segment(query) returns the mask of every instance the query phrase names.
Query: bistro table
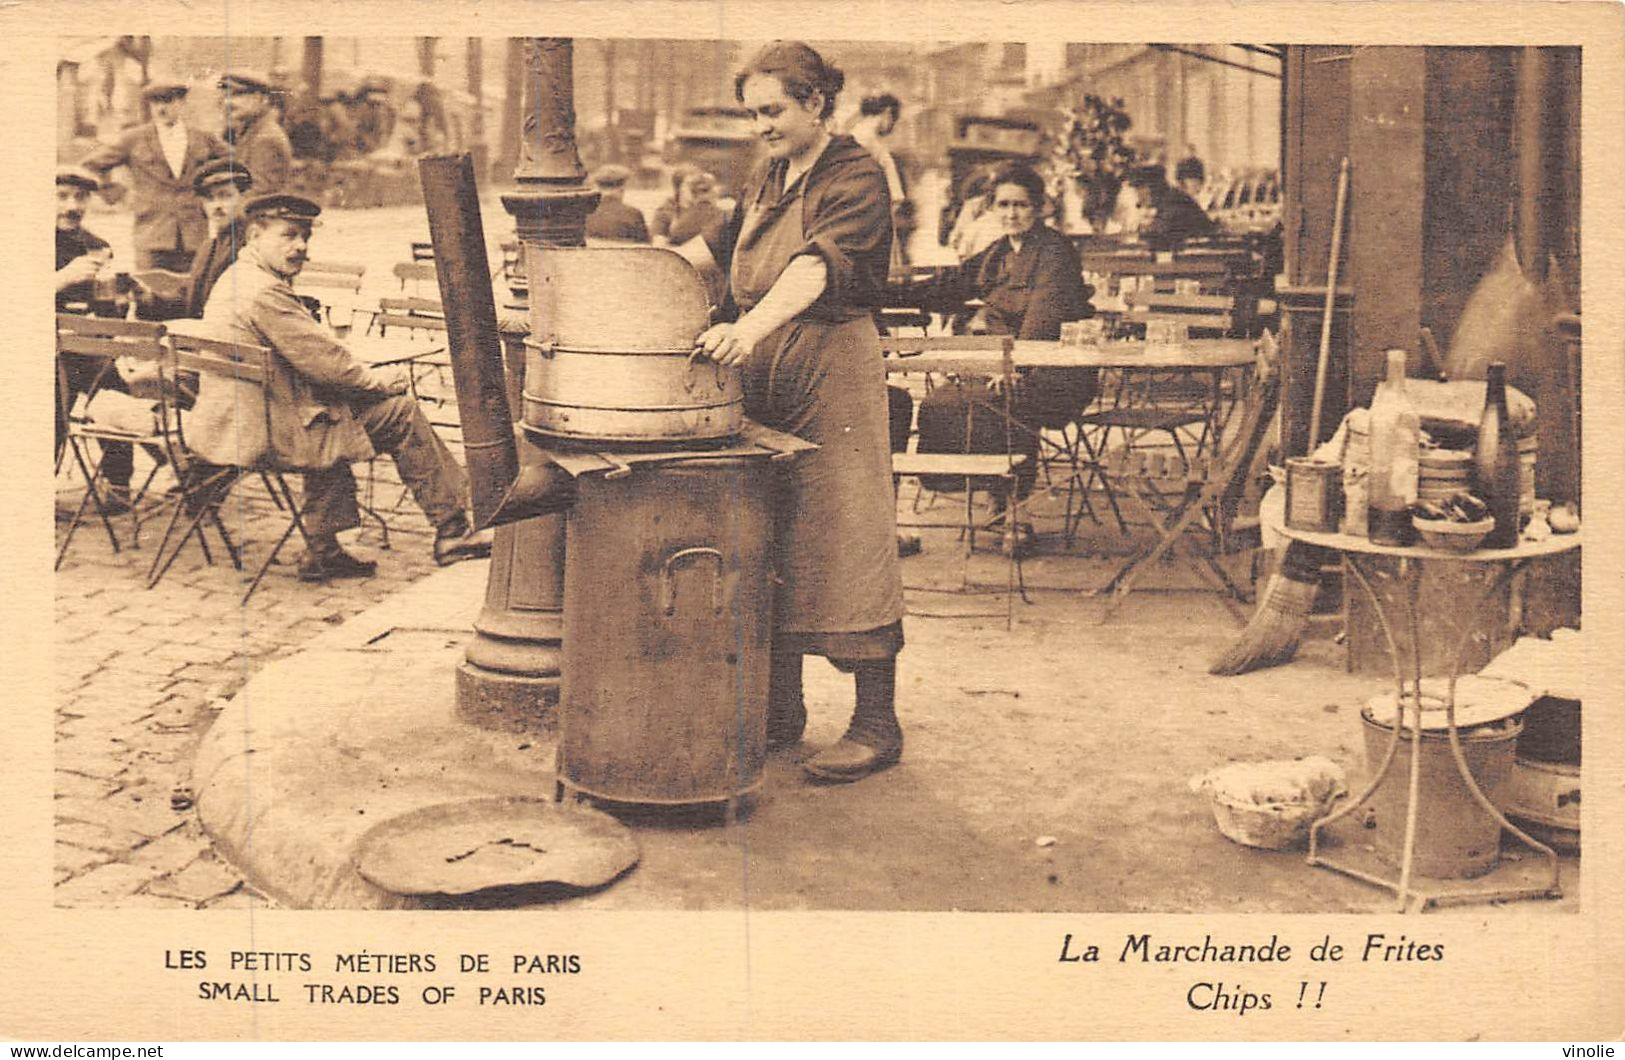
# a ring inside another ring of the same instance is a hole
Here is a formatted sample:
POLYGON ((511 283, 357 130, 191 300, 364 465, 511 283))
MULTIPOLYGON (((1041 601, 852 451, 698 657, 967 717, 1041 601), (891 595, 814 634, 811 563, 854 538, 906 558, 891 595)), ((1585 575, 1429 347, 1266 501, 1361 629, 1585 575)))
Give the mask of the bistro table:
MULTIPOLYGON (((1196 339, 1173 345, 1148 343, 1142 340, 1109 341, 1086 345, 1064 344, 1058 341, 1015 340, 1011 356, 1017 370, 1035 368, 1083 368, 1164 371, 1212 372, 1252 365, 1256 350, 1252 339, 1196 339)), ((886 362, 888 372, 921 371, 959 372, 998 376, 1002 357, 999 349, 932 349, 928 347, 920 352, 887 355, 886 362)))
MULTIPOLYGON (((1253 339, 1189 339, 1177 344, 1149 343, 1143 340, 1113 340, 1081 345, 1042 340, 1016 340, 1012 347, 1012 361, 1017 372, 1028 369, 1066 368, 1204 375, 1209 379, 1203 417, 1207 427, 1198 448, 1221 429, 1224 373, 1250 368, 1256 360, 1256 347, 1253 339)), ((890 353, 884 358, 886 373, 937 372, 997 377, 1001 372, 1001 352, 996 348, 971 349, 953 345, 952 339, 944 342, 943 348, 933 349, 930 338, 911 341, 925 346, 917 352, 890 353)), ((1073 465, 1073 482, 1077 482, 1078 456, 1068 444, 1067 454, 1073 465)), ((1066 536, 1069 546, 1073 529, 1069 492, 1066 536)), ((1085 495, 1094 481, 1095 467, 1091 454, 1091 477, 1080 486, 1085 495)), ((1126 388, 1114 389, 1120 402, 1126 388)), ((1078 443, 1088 448, 1087 438, 1078 443)))
POLYGON ((1462 748, 1456 720, 1456 685, 1463 655, 1473 631, 1472 619, 1498 590, 1537 559, 1559 555, 1581 547, 1581 534, 1553 535, 1542 541, 1522 541, 1514 548, 1456 552, 1422 546, 1385 546, 1356 535, 1301 530, 1281 525, 1280 531, 1289 539, 1337 551, 1372 604, 1387 641, 1394 666, 1397 711, 1382 765, 1359 796, 1314 822, 1310 831, 1308 863, 1343 873, 1367 883, 1394 891, 1402 912, 1410 910, 1413 896, 1419 910, 1434 905, 1561 896, 1556 852, 1513 825, 1486 796, 1471 773, 1462 748), (1421 893, 1411 886, 1418 817, 1421 811, 1422 669, 1417 601, 1422 564, 1430 561, 1498 565, 1500 569, 1477 600, 1462 600, 1452 613, 1460 617, 1445 696, 1446 729, 1455 768, 1479 808, 1544 858, 1551 874, 1543 886, 1421 893), (1406 823, 1397 881, 1332 860, 1320 851, 1321 830, 1364 805, 1382 784, 1393 764, 1406 720, 1407 702, 1412 712, 1406 823), (1396 557, 1402 584, 1402 625, 1398 628, 1371 583, 1368 567, 1382 557, 1396 557), (1411 691, 1407 691, 1405 646, 1409 648, 1411 691))

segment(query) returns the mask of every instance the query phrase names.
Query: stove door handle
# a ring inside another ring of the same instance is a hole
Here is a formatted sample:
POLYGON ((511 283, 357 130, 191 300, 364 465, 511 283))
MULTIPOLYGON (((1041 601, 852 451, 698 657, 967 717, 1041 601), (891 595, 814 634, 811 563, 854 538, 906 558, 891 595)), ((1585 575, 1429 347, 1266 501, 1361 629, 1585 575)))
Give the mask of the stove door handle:
POLYGON ((679 550, 667 558, 662 569, 662 602, 666 616, 673 616, 676 610, 676 588, 675 569, 682 561, 696 557, 712 557, 717 562, 712 591, 712 604, 714 613, 720 614, 723 609, 723 586, 725 567, 725 558, 719 550, 710 547, 698 546, 679 550))

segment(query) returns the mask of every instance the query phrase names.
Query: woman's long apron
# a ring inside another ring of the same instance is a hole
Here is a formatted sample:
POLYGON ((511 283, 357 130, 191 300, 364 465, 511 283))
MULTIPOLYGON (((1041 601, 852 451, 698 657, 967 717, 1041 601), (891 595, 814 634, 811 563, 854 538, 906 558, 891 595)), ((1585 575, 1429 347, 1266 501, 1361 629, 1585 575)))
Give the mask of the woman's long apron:
MULTIPOLYGON (((896 533, 884 368, 873 318, 864 310, 819 307, 768 335, 743 365, 746 416, 816 444, 821 448, 792 460, 775 502, 775 561, 779 582, 775 605, 775 648, 848 660, 890 658, 901 648, 903 603, 896 533)), ((801 180, 775 203, 755 206, 745 215, 730 273, 733 296, 743 313, 761 300, 805 244, 801 180)))

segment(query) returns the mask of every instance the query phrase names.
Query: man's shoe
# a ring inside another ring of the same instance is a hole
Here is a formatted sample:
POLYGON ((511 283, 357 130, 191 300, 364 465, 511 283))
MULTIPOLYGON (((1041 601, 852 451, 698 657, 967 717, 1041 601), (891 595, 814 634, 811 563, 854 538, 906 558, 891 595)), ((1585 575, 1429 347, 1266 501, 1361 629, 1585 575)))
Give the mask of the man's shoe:
POLYGON ((898 556, 903 557, 909 557, 920 553, 923 548, 921 534, 899 530, 896 535, 898 556))
POLYGON ((319 553, 307 552, 299 565, 298 579, 307 582, 323 582, 331 579, 368 578, 376 574, 377 564, 372 561, 362 560, 345 552, 342 548, 319 553))
POLYGON ((460 561, 490 556, 494 534, 490 528, 472 532, 464 523, 449 530, 444 530, 436 535, 433 548, 433 558, 438 565, 447 566, 460 561))
POLYGON ((855 781, 895 764, 901 759, 901 745, 884 748, 875 748, 846 736, 835 744, 816 755, 803 764, 804 773, 820 781, 842 783, 855 781))

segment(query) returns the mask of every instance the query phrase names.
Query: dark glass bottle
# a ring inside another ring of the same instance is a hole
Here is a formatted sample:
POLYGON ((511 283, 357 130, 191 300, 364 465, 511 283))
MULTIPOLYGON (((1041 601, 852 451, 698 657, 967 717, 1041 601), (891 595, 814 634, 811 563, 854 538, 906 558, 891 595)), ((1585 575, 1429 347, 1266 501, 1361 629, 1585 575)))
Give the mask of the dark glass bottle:
POLYGON ((1488 365, 1485 408, 1480 419, 1474 465, 1475 491, 1488 507, 1495 525, 1482 544, 1487 548, 1511 548, 1517 545, 1520 528, 1520 467, 1517 441, 1509 419, 1506 400, 1506 366, 1502 361, 1488 365))

